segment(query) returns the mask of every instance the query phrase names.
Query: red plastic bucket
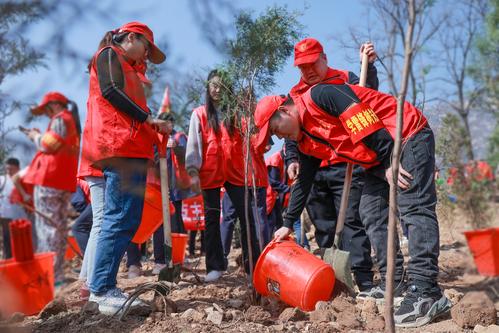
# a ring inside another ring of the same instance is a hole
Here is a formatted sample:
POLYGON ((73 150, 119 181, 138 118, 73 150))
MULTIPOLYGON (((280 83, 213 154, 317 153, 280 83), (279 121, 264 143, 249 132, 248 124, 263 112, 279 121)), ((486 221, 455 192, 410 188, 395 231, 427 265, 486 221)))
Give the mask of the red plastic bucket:
POLYGON ((188 239, 188 235, 186 234, 176 233, 172 233, 172 260, 173 264, 183 264, 185 257, 185 251, 188 239))
POLYGON ((155 187, 150 184, 147 184, 145 193, 143 211, 140 225, 133 238, 132 242, 139 244, 145 243, 158 228, 159 228, 163 221, 162 210, 162 206, 161 191, 155 187))
POLYGON ((335 283, 335 275, 331 266, 308 252, 293 241, 288 240, 281 242, 272 242, 267 245, 260 256, 255 267, 253 281, 257 292, 264 296, 273 296, 278 298, 289 305, 308 311, 313 310, 317 301, 326 301, 330 299, 335 283))
POLYGON ((487 276, 499 276, 499 228, 490 228, 478 230, 468 231, 464 232, 471 252, 473 255, 478 272, 482 275, 487 276))
POLYGON ((0 261, 0 313, 9 315, 15 312, 21 312, 27 315, 34 315, 40 312, 48 303, 54 299, 54 276, 53 263, 55 254, 54 252, 43 253, 35 254, 34 259, 26 261, 17 261, 13 259, 4 260, 0 261))
POLYGON ((201 230, 205 230, 204 207, 203 199, 201 195, 199 195, 194 197, 185 199, 182 202, 182 216, 185 229, 193 231, 201 230))

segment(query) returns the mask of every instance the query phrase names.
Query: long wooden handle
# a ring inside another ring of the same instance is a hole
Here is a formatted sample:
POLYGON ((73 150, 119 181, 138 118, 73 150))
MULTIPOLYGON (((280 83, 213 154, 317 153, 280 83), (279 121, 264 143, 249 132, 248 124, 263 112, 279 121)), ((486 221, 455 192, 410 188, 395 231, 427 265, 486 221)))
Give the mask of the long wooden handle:
MULTIPOLYGON (((340 243, 340 238, 344 228, 344 224, 346 219, 346 214, 348 207, 348 202, 351 185, 353 170, 353 164, 348 162, 347 166, 344 180, 344 184, 342 194, 340 206, 340 210, 338 215, 335 233, 335 243, 338 244, 340 243)), ((360 78, 359 82, 359 86, 365 86, 367 78, 368 58, 367 54, 363 53, 362 58, 360 78)))
MULTIPOLYGON (((163 217, 164 237, 164 241, 166 248, 166 262, 171 268, 172 264, 172 250, 171 227, 170 215, 169 198, 169 190, 168 173, 166 155, 166 150, 159 149, 160 153, 160 182, 161 186, 162 208, 163 217)), ((161 145, 165 145, 168 139, 168 135, 164 135, 162 140, 161 145)))

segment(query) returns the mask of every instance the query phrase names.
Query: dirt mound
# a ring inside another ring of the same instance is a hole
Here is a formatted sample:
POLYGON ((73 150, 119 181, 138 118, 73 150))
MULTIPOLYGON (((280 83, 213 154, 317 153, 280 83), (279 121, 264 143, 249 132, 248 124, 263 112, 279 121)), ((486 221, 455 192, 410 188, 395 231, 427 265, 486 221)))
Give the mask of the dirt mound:
POLYGON ((485 292, 470 292, 465 295, 451 310, 452 319, 462 328, 471 328, 479 324, 485 326, 491 325, 496 323, 496 318, 497 316, 495 306, 485 292))

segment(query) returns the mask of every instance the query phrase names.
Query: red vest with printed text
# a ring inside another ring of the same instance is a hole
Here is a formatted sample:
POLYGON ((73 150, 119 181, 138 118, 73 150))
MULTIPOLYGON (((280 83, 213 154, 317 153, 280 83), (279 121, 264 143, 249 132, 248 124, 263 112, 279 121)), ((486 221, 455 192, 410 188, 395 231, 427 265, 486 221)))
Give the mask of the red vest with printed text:
MULTIPOLYGON (((153 143, 157 141, 155 132, 148 124, 138 122, 122 111, 114 107, 108 100, 103 97, 100 89, 96 67, 96 60, 98 56, 105 48, 95 54, 90 72, 90 80, 89 97, 87 103, 88 112, 83 135, 82 164, 80 168, 80 176, 87 175, 95 175, 91 167, 96 166, 100 161, 115 157, 140 158, 153 159, 153 143)), ((132 65, 125 59, 123 50, 115 46, 109 46, 116 52, 122 68, 124 77, 124 85, 123 90, 126 95, 143 110, 150 112, 146 103, 146 99, 140 78, 132 65)))
POLYGON ((220 187, 222 186, 225 180, 224 161, 224 153, 221 144, 221 134, 217 134, 209 124, 208 121, 207 114, 205 106, 200 106, 193 111, 197 116, 200 122, 202 138, 202 156, 203 160, 199 174, 202 189, 210 189, 220 187))
POLYGON ((48 126, 48 132, 52 122, 59 117, 63 119, 66 129, 66 135, 60 148, 54 153, 46 153, 38 151, 32 161, 26 174, 23 179, 25 183, 44 186, 66 191, 73 192, 76 190, 76 176, 78 165, 79 143, 79 136, 77 132, 75 123, 71 114, 68 110, 64 110, 53 117, 48 126))
MULTIPOLYGON (((300 150, 305 154, 324 160, 334 160, 338 162, 350 162, 369 168, 379 164, 376 158, 376 153, 363 144, 361 139, 382 128, 386 128, 392 137, 395 138, 396 106, 397 102, 395 97, 367 88, 352 85, 348 85, 361 101, 361 103, 353 104, 338 117, 330 115, 315 104, 310 95, 311 89, 301 96, 304 109, 298 108, 300 115, 304 132, 298 144, 300 150)), ((418 132, 427 125, 427 120, 417 108, 407 102, 404 106, 404 113, 403 136, 405 140, 418 132)), ((328 84, 345 84, 339 81, 332 80, 328 84)))

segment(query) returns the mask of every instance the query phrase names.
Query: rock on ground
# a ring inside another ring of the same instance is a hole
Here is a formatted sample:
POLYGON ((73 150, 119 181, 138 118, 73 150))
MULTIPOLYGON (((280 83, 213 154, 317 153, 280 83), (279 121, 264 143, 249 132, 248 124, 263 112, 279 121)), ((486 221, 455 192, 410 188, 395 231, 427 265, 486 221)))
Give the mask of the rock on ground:
POLYGON ((270 323, 271 321, 271 315, 270 313, 259 306, 250 306, 245 312, 245 319, 248 321, 265 324, 266 323, 270 323))
POLYGON ((279 315, 279 320, 284 323, 284 322, 293 321, 300 321, 307 320, 309 315, 298 308, 287 308, 279 315))
POLYGON ((68 310, 66 302, 61 298, 57 298, 47 304, 42 310, 39 315, 40 320, 41 319, 46 319, 52 316, 68 310))
POLYGON ((495 307, 493 303, 485 292, 468 292, 451 310, 451 316, 455 323, 463 328, 472 328, 479 324, 485 326, 495 324, 497 315, 495 307))

